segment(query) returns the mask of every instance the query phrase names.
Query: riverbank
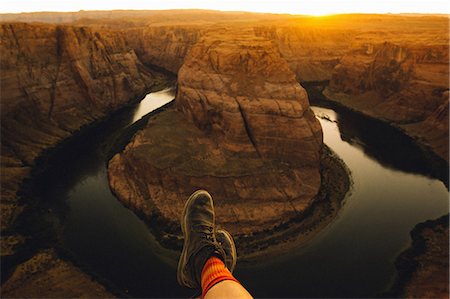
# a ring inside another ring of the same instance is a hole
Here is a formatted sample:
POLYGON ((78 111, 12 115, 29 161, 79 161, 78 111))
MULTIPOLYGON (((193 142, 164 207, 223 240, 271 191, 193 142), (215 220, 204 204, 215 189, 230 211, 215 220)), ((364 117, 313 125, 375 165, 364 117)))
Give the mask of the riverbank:
MULTIPOLYGON (((417 223, 435 215, 411 221, 407 219, 418 211, 426 210, 433 205, 434 189, 442 184, 419 175, 412 175, 418 179, 402 184, 396 180, 404 175, 396 171, 391 178, 392 169, 398 169, 394 164, 385 169, 380 175, 368 176, 361 180, 361 173, 373 173, 369 159, 362 161, 358 158, 361 147, 353 144, 342 148, 349 140, 341 140, 338 135, 347 136, 363 141, 370 146, 374 145, 361 137, 366 135, 374 137, 367 129, 365 122, 347 123, 346 119, 355 119, 354 114, 341 114, 337 116, 331 111, 312 107, 323 120, 324 136, 332 134, 337 137, 328 138, 327 142, 351 168, 355 181, 352 189, 336 220, 332 222, 305 246, 295 248, 289 253, 256 263, 246 263, 239 260, 236 275, 258 297, 330 297, 337 292, 340 297, 372 297, 383 288, 376 281, 391 276, 390 268, 380 270, 377 265, 391 264, 404 244, 394 246, 394 256, 386 256, 384 249, 398 243, 398 239, 408 238, 408 232, 417 223), (348 211, 354 211, 355 206, 364 208, 370 201, 369 215, 363 213, 352 222, 348 211), (408 203, 417 201, 413 196, 406 195, 411 188, 413 194, 418 193, 424 204, 413 209, 404 210, 408 203), (368 194, 361 193, 361 188, 367 189, 381 184, 385 187, 371 190, 368 194), (354 127, 366 128, 355 135, 347 130, 354 127), (408 223, 402 233, 392 235, 404 222, 408 223), (392 185, 406 187, 389 194, 392 185), (274 277, 273 273, 286 273, 281 280, 274 277), (344 229, 338 229, 345 222, 348 226, 344 229), (386 200, 396 197, 401 202, 386 200), (388 220, 380 222, 378 215, 388 220), (383 231, 383 238, 379 236, 378 231, 383 231), (373 257, 368 261, 367 256, 373 257)), ((128 294, 134 297, 189 297, 175 281, 177 252, 167 255, 168 250, 161 249, 144 223, 132 212, 120 204, 110 192, 105 171, 105 164, 111 144, 121 150, 123 144, 128 144, 127 137, 117 143, 102 140, 116 140, 119 135, 133 135, 126 126, 116 131, 122 134, 114 133, 118 120, 113 119, 114 125, 105 127, 94 135, 85 139, 74 149, 60 154, 65 157, 53 161, 55 165, 47 174, 48 178, 39 182, 48 193, 44 196, 49 204, 43 207, 41 217, 56 214, 64 221, 58 225, 64 241, 62 245, 72 251, 72 257, 64 257, 65 260, 78 261, 76 265, 86 273, 98 273, 94 280, 101 281, 100 276, 111 282, 121 292, 116 296, 123 297, 128 294)), ((404 157, 410 145, 399 148, 398 152, 404 157)), ((391 151, 381 151, 382 155, 398 156, 391 151)), ((388 133, 382 127, 381 132, 384 137, 388 133)), ((134 119, 130 113, 126 119, 134 119)))
MULTIPOLYGON (((45 278, 49 272, 58 272, 61 265, 63 265, 63 269, 77 277, 82 276, 93 282, 85 287, 79 286, 78 282, 61 284, 61 288, 69 294, 76 289, 87 297, 96 297, 100 295, 93 290, 105 288, 105 297, 111 297, 113 293, 120 297, 125 295, 117 290, 88 267, 79 263, 73 254, 61 247, 60 240, 61 231, 59 217, 48 205, 48 198, 42 198, 41 192, 47 187, 43 187, 42 175, 53 171, 56 164, 64 163, 63 159, 59 162, 53 159, 58 156, 70 155, 78 150, 82 150, 78 145, 89 141, 92 135, 101 132, 105 125, 113 121, 118 125, 122 122, 128 122, 126 115, 130 114, 133 110, 135 105, 149 92, 160 90, 173 85, 173 80, 169 78, 162 81, 155 81, 150 91, 123 105, 112 113, 89 124, 84 125, 71 136, 61 141, 57 145, 47 149, 36 159, 29 176, 24 178, 19 190, 20 202, 25 207, 8 231, 2 232, 2 282, 12 287, 8 291, 11 296, 20 296, 22 291, 19 285, 22 280, 26 287, 23 277, 27 277, 27 281, 38 281, 42 279, 53 279, 52 276, 45 278), (45 271, 40 271, 40 266, 34 267, 26 266, 30 264, 41 264, 37 256, 49 250, 53 252, 45 257, 52 261, 45 271), (91 286, 97 284, 98 288, 91 286)), ((51 288, 43 289, 38 293, 45 297, 57 296, 56 290, 51 288)))
MULTIPOLYGON (((284 253, 295 247, 305 244, 326 227, 337 215, 350 185, 349 171, 345 164, 325 145, 321 153, 320 178, 321 184, 305 208, 306 203, 293 203, 301 209, 282 217, 276 217, 274 226, 262 222, 263 227, 253 227, 250 223, 235 221, 233 226, 228 225, 227 219, 233 215, 234 208, 251 210, 257 198, 233 200, 233 193, 237 187, 223 187, 236 179, 242 184, 246 181, 257 185, 267 177, 271 178, 266 185, 259 187, 273 193, 273 176, 284 180, 291 170, 286 165, 263 163, 258 159, 244 160, 238 156, 218 167, 211 166, 200 172, 193 166, 197 165, 189 160, 185 161, 186 157, 208 157, 213 153, 221 158, 216 149, 209 149, 208 141, 199 130, 187 122, 180 113, 169 107, 150 121, 146 128, 135 136, 123 153, 117 155, 109 162, 108 175, 112 191, 121 202, 144 220, 160 244, 166 248, 181 251, 183 241, 175 208, 182 208, 186 197, 178 196, 174 199, 161 200, 161 195, 151 196, 151 189, 160 190, 165 185, 160 182, 170 178, 167 184, 172 186, 167 192, 172 193, 180 190, 186 180, 195 185, 198 179, 202 187, 208 189, 215 198, 217 221, 221 226, 230 230, 235 238, 240 260, 254 260, 268 255, 284 253), (222 186, 218 193, 207 188, 208 183, 213 187, 222 186), (161 170, 172 170, 170 175, 161 174, 161 170), (172 167, 165 165, 172 161, 177 161, 172 167), (226 202, 226 210, 219 208, 226 202), (247 166, 242 171, 244 161, 247 166), (174 169, 182 169, 174 173, 174 169), (225 200, 231 200, 230 205, 225 200), (147 189, 146 184, 151 184, 147 189)), ((303 177, 299 182, 307 192, 310 188, 303 177)), ((266 204, 270 198, 261 199, 260 205, 266 204)), ((260 221, 269 219, 256 215, 260 221)), ((282 198, 272 204, 278 206, 282 198)), ((215 164, 222 159, 215 159, 215 164)))
MULTIPOLYGON (((321 156, 321 165, 320 169, 321 181, 319 192, 312 201, 309 207, 295 217, 284 221, 279 225, 267 230, 247 234, 234 236, 240 263, 265 261, 269 257, 287 253, 294 248, 300 247, 312 239, 337 217, 352 184, 350 171, 342 160, 328 147, 324 146, 321 156)), ((133 210, 148 226, 160 244, 167 249, 178 251, 182 250, 183 238, 176 230, 177 222, 154 216, 149 218, 145 211, 137 209, 135 204, 131 204, 128 200, 115 192, 115 194, 123 204, 133 210), (168 233, 166 228, 173 228, 172 232, 168 233)))
MULTIPOLYGON (((398 272, 398 276, 390 291, 381 295, 390 297, 439 298, 448 296, 448 214, 436 220, 429 220, 425 222, 417 224, 411 232, 412 244, 409 248, 398 256, 395 263, 398 272)), ((308 84, 308 92, 316 98, 326 102, 328 101, 339 107, 346 109, 362 116, 380 123, 390 126, 402 134, 409 137, 423 152, 427 162, 431 164, 432 171, 428 174, 441 180, 448 190, 448 163, 438 156, 435 151, 420 138, 411 135, 401 126, 355 108, 350 105, 346 105, 345 101, 333 100, 322 93, 328 82, 316 82, 308 84)))
POLYGON ((351 192, 352 183, 351 172, 345 164, 328 146, 324 146, 322 153, 321 164, 321 186, 318 194, 309 208, 303 214, 291 219, 282 225, 275 227, 271 230, 249 236, 235 238, 240 263, 251 263, 266 260, 268 256, 277 256, 288 253, 292 249, 297 248, 306 244, 325 229, 339 214, 340 209, 344 203, 348 192, 351 192))
POLYGON ((449 279, 449 261, 448 257, 449 247, 449 215, 447 214, 435 220, 431 220, 418 224, 411 232, 412 245, 398 256, 395 263, 399 273, 397 280, 388 295, 406 298, 446 298, 449 294, 449 287, 448 283, 449 279))
MULTIPOLYGON (((425 121, 414 123, 398 123, 394 122, 380 114, 375 113, 371 109, 372 104, 369 97, 352 96, 342 93, 336 93, 331 91, 327 88, 325 88, 322 93, 323 98, 327 100, 341 105, 356 112, 388 124, 402 132, 416 141, 416 142, 424 151, 433 153, 434 159, 438 163, 448 163, 448 138, 445 142, 446 137, 442 139, 440 135, 434 136, 433 130, 429 129, 421 128, 421 123, 425 123, 425 121), (423 135, 428 133, 428 135, 423 135)), ((440 131, 446 131, 448 136, 448 117, 445 117, 445 113, 448 109, 448 102, 447 105, 442 108, 439 116, 443 120, 439 123, 433 125, 437 127, 445 126, 440 131)))
POLYGON ((448 190, 449 184, 448 162, 440 156, 438 154, 434 149, 421 138, 411 134, 402 126, 367 112, 368 111, 355 108, 354 106, 338 99, 335 99, 325 92, 329 82, 327 81, 318 81, 316 82, 301 82, 302 86, 307 90, 313 103, 317 102, 320 105, 328 105, 332 104, 333 107, 347 110, 373 121, 376 124, 380 126, 387 126, 399 132, 410 140, 419 147, 422 152, 421 156, 426 159, 426 161, 429 165, 429 173, 423 173, 437 178, 443 182, 448 190))

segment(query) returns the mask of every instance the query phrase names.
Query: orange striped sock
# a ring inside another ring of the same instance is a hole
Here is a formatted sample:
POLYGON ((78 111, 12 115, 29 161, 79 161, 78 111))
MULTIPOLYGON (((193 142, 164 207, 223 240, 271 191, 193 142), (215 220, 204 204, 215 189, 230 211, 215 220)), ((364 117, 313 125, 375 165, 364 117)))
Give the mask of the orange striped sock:
POLYGON ((227 280, 232 280, 239 283, 232 275, 225 265, 222 260, 215 256, 213 256, 208 259, 203 268, 201 275, 202 299, 210 289, 216 284, 222 281, 227 280))

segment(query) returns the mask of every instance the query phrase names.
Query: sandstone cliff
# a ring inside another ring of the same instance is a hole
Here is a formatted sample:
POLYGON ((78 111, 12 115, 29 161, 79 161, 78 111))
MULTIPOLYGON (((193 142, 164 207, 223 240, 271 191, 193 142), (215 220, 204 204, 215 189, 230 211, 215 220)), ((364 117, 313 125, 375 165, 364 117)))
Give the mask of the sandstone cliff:
POLYGON ((299 81, 329 81, 329 86, 325 92, 327 97, 351 108, 401 127, 406 133, 431 149, 448 162, 448 99, 449 78, 448 55, 448 17, 357 15, 342 15, 318 18, 300 18, 286 22, 254 27, 256 35, 266 37, 274 42, 295 73, 299 81))
POLYGON ((283 57, 288 63, 291 69, 296 75, 298 82, 310 81, 329 81, 334 67, 338 64, 340 59, 348 50, 354 37, 354 32, 350 30, 338 30, 329 28, 305 27, 303 24, 298 26, 292 25, 268 26, 258 26, 254 28, 255 34, 259 36, 267 38, 274 41, 283 57))
POLYGON ((97 32, 88 28, 67 26, 17 24, 2 24, 0 33, 1 41, 1 119, 2 147, 1 152, 2 206, 1 229, 6 229, 18 211, 16 192, 24 177, 28 175, 30 168, 45 149, 52 147, 84 126, 109 114, 130 101, 140 97, 163 78, 143 65, 132 48, 128 46, 122 34, 111 32, 97 32))
MULTIPOLYGON (((2 258, 14 255, 21 244, 28 241, 30 236, 23 237, 13 231, 14 220, 27 203, 28 197, 20 202, 17 192, 24 179, 29 176, 30 172, 36 161, 46 150, 55 146, 85 126, 105 117, 131 101, 136 100, 156 85, 165 81, 163 76, 147 67, 140 61, 132 47, 128 45, 122 33, 111 31, 99 31, 88 28, 71 26, 35 25, 14 23, 1 25, 0 33, 1 69, 0 76, 1 96, 1 210, 2 258)), ((58 259, 55 254, 38 254, 18 268, 2 289, 2 296, 9 297, 39 296, 46 297, 77 296, 112 297, 102 286, 93 281, 74 266, 58 259)))
POLYGON ((320 184, 320 164, 321 132, 310 111, 304 90, 293 80, 295 74, 297 81, 331 81, 326 95, 350 107, 400 126, 430 146, 445 159, 448 155, 448 17, 362 15, 315 18, 238 13, 198 12, 119 12, 42 13, 0 17, 0 19, 77 23, 57 26, 53 25, 1 24, 1 111, 2 133, 1 164, 1 208, 2 254, 12 254, 15 246, 23 241, 23 237, 10 235, 6 243, 4 238, 15 216, 22 209, 18 206, 16 193, 21 182, 29 173, 37 157, 87 124, 103 117, 150 89, 160 78, 150 67, 161 68, 180 75, 176 107, 150 121, 146 129, 137 135, 124 153, 115 157, 110 164, 111 184, 123 202, 165 229, 163 239, 179 239, 178 217, 186 197, 197 188, 208 188, 219 203, 219 221, 240 236, 248 236, 283 226, 289 219, 301 216, 311 204, 320 184), (245 202, 243 209, 232 208, 245 202))
POLYGON ((404 298, 444 298, 448 297, 449 291, 449 258, 449 215, 447 214, 435 220, 431 220, 418 224, 411 232, 412 243, 409 248, 400 255, 395 262, 399 275, 389 295, 400 296, 404 298))
POLYGON ((442 45, 428 46, 416 45, 405 46, 386 42, 379 44, 368 44, 345 55, 335 68, 329 85, 325 93, 327 97, 359 111, 402 127, 408 134, 418 138, 422 142, 431 147, 439 156, 448 161, 448 116, 448 84, 449 80, 448 61, 448 45, 442 45))
POLYGON ((175 103, 176 109, 169 109, 151 120, 143 131, 139 132, 123 153, 116 155, 109 163, 110 185, 118 197, 126 204, 141 213, 153 224, 159 223, 158 230, 161 237, 168 239, 180 239, 179 220, 186 198, 196 189, 203 188, 211 192, 215 201, 218 222, 238 237, 272 230, 293 218, 298 217, 311 205, 320 188, 320 154, 322 147, 322 134, 320 125, 310 109, 306 92, 296 81, 295 76, 270 41, 250 34, 233 35, 217 33, 205 36, 192 48, 179 72, 178 91, 175 103))
POLYGON ((192 26, 188 25, 182 26, 154 26, 132 29, 126 32, 126 38, 130 46, 132 46, 138 57, 144 64, 157 66, 173 73, 177 74, 183 62, 188 51, 197 41, 204 31, 201 26, 192 26))
POLYGON ((40 252, 30 259, 19 265, 15 270, 11 277, 2 286, 1 294, 3 298, 113 298, 115 296, 93 280, 90 276, 84 273, 72 264, 58 258, 54 250, 45 250, 40 252))

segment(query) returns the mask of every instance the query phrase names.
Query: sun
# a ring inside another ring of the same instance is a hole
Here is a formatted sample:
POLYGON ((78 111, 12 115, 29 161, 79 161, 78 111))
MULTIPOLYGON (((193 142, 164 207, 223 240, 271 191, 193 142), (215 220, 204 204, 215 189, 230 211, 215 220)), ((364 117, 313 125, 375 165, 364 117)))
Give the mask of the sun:
POLYGON ((321 16, 333 14, 350 13, 437 13, 450 14, 450 6, 447 0, 411 0, 407 1, 403 0, 380 0, 376 1, 370 0, 298 0, 230 0, 226 1, 220 0, 167 0, 163 1, 157 0, 129 0, 125 1, 121 0, 96 1, 90 0, 68 0, 64 1, 44 0, 24 0, 20 1, 0 0, 0 12, 13 12, 58 11, 100 10, 131 9, 140 10, 144 9, 149 10, 174 9, 207 9, 227 11, 243 11, 269 13, 282 13, 321 16))

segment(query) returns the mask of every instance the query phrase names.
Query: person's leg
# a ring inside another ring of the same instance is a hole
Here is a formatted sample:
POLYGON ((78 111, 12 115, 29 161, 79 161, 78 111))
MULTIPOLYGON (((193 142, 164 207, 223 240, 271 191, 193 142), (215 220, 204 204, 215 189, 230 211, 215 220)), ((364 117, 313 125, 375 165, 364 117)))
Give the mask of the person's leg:
POLYGON ((229 298, 244 299, 253 298, 248 292, 241 284, 234 281, 228 280, 220 282, 213 286, 203 297, 204 299, 223 298, 229 298))
POLYGON ((253 298, 244 287, 235 279, 231 273, 226 267, 222 260, 221 261, 218 257, 212 256, 206 263, 203 269, 201 276, 202 297, 205 298, 253 298))
POLYGON ((200 190, 193 193, 186 202, 181 221, 181 225, 184 237, 184 243, 178 266, 177 275, 177 280, 181 285, 202 291, 202 297, 212 298, 212 295, 224 298, 252 298, 249 294, 232 275, 224 263, 233 271, 237 259, 236 254, 235 246, 230 234, 223 230, 219 230, 216 234, 215 219, 215 215, 212 198, 207 191, 200 190))

